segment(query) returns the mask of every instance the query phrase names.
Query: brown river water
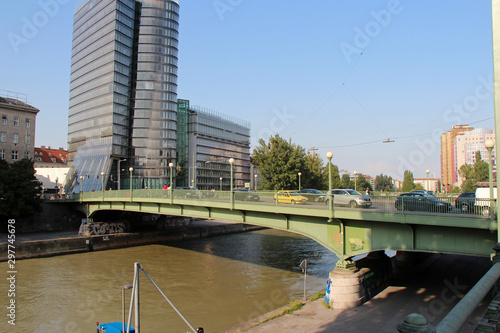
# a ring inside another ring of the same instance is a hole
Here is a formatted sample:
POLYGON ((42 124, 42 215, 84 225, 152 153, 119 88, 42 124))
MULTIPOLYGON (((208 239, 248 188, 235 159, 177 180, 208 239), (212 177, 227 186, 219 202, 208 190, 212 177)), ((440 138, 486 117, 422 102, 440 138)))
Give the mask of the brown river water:
MULTIPOLYGON (((304 276, 299 265, 304 259, 308 259, 307 295, 325 290, 328 274, 334 267, 338 257, 314 241, 296 234, 275 230, 262 230, 252 232, 157 245, 153 245, 36 259, 20 260, 16 262, 15 297, 7 297, 9 286, 7 262, 0 263, 0 269, 6 277, 0 280, 0 289, 3 314, 0 323, 0 332, 96 332, 96 322, 121 321, 121 285, 133 283, 134 262, 138 262, 191 324, 195 327, 203 327, 206 332, 219 332, 285 305, 294 299, 301 299, 304 294, 304 276), (8 323, 8 301, 15 299, 15 326, 8 323)), ((140 288, 141 333, 167 332, 189 332, 189 328, 141 272, 140 288)), ((130 290, 125 290, 127 313, 130 297, 130 290)))

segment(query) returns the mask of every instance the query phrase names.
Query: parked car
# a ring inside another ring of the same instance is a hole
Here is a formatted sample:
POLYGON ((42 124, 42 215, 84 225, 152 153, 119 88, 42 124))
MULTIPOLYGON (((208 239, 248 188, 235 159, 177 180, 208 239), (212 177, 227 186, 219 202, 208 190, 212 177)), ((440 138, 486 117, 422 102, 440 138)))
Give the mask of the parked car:
POLYGON ((475 202, 476 200, 476 196, 475 192, 462 192, 455 200, 455 207, 459 209, 463 212, 465 213, 475 211, 476 206, 475 202))
POLYGON ((234 192, 234 196, 235 200, 250 201, 258 201, 260 200, 260 196, 256 193, 252 191, 249 189, 235 189, 234 192))
POLYGON ((436 197, 433 191, 423 190, 414 190, 410 192, 417 193, 426 194, 436 197))
POLYGON ((433 196, 425 193, 413 192, 407 192, 409 193, 404 193, 398 196, 395 202, 395 208, 398 210, 414 210, 418 211, 439 212, 448 212, 452 210, 452 205, 448 202, 440 200, 433 196))
POLYGON ((298 193, 307 198, 308 198, 308 201, 321 202, 323 202, 325 199, 325 194, 322 192, 316 189, 303 189, 297 192, 298 193))
MULTIPOLYGON (((368 208, 371 207, 372 203, 370 196, 366 195, 362 195, 358 192, 354 190, 350 189, 333 189, 332 192, 334 205, 349 206, 353 208, 360 207, 368 208)), ((329 204, 329 190, 325 196, 325 201, 328 206, 329 204)))
POLYGON ((274 195, 274 201, 276 201, 279 203, 302 204, 306 204, 308 201, 308 199, 300 194, 296 192, 292 191, 280 191, 274 195))

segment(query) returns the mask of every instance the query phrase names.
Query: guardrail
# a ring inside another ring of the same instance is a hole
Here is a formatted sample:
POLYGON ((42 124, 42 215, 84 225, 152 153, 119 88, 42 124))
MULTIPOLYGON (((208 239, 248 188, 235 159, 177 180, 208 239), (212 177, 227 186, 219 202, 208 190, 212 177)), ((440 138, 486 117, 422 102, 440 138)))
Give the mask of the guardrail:
MULTIPOLYGON (((326 193, 321 195, 311 194, 300 194, 308 200, 298 200, 294 191, 259 191, 255 192, 237 191, 227 191, 175 189, 171 190, 155 189, 134 189, 132 190, 119 190, 77 193, 73 194, 71 199, 75 201, 83 200, 108 201, 116 201, 125 199, 132 200, 147 199, 168 201, 173 204, 190 200, 201 202, 224 202, 231 203, 231 197, 235 198, 233 203, 249 203, 266 206, 299 206, 305 209, 314 209, 329 210, 328 202, 329 197, 326 193)), ((334 210, 360 210, 375 213, 413 215, 429 215, 452 216, 458 218, 478 218, 491 219, 496 216, 496 199, 469 199, 465 201, 452 197, 427 197, 423 199, 393 195, 363 195, 350 198, 333 196, 334 210), (365 201, 356 201, 360 198, 370 198, 368 205, 365 201)))

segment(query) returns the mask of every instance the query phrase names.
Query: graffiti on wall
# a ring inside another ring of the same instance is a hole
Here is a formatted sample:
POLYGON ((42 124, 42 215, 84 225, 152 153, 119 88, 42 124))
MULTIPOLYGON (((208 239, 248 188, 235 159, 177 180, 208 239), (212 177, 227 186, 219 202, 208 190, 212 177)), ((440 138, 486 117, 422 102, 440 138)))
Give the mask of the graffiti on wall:
POLYGON ((124 222, 100 222, 88 221, 85 219, 83 219, 78 234, 82 236, 101 235, 123 233, 128 232, 130 228, 129 229, 128 223, 124 222))

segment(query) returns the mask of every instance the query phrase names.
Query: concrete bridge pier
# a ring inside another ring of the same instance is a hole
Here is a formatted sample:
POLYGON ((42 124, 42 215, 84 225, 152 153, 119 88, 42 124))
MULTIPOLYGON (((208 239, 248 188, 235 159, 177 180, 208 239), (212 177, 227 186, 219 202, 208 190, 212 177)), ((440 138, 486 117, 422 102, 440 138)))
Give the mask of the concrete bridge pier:
POLYGON ((392 263, 390 258, 382 251, 370 252, 365 258, 355 262, 348 258, 338 261, 335 269, 330 272, 326 290, 325 301, 332 309, 347 309, 357 307, 372 298, 389 285, 389 281, 392 276, 392 263))

